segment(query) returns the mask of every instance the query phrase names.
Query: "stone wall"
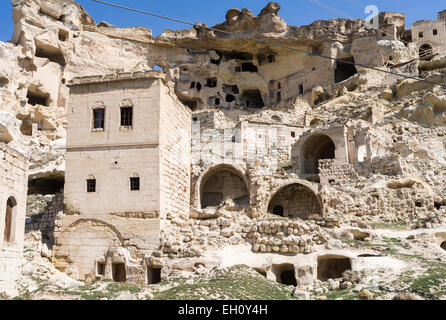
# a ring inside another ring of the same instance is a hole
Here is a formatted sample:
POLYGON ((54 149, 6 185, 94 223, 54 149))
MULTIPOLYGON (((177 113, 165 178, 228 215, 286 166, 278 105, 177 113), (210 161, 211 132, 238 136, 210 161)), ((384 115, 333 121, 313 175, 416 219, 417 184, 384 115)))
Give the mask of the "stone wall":
POLYGON ((60 227, 56 227, 56 220, 58 220, 58 216, 63 215, 64 205, 64 201, 63 192, 57 194, 53 196, 51 200, 39 214, 36 214, 31 217, 26 219, 25 234, 35 231, 40 231, 42 235, 42 242, 46 244, 51 249, 54 243, 54 232, 60 231, 60 227))
POLYGON ((12 149, 3 143, 0 143, 0 245, 0 291, 9 292, 14 292, 15 288, 14 282, 18 277, 18 267, 20 267, 23 250, 24 231, 26 212, 26 202, 28 174, 28 162, 26 158, 18 152, 12 149))
POLYGON ((438 21, 434 21, 428 20, 418 21, 412 24, 412 39, 418 46, 419 49, 422 45, 427 44, 432 47, 432 53, 437 54, 441 54, 446 50, 446 46, 444 42, 444 38, 446 35, 446 21, 441 19, 440 15, 438 21))
POLYGON ((340 182, 344 180, 353 178, 357 175, 353 166, 354 165, 348 164, 340 165, 336 165, 334 159, 323 159, 319 161, 319 175, 321 183, 340 182))
POLYGON ((168 87, 161 86, 160 113, 160 144, 159 148, 160 166, 160 208, 161 218, 167 217, 171 218, 178 215, 189 216, 191 179, 191 111, 181 103, 175 95, 168 87))
POLYGON ((372 158, 370 162, 366 163, 359 163, 359 169, 361 173, 366 175, 371 173, 376 174, 381 174, 391 176, 395 176, 403 174, 403 170, 401 162, 401 158, 397 155, 388 155, 390 156, 378 157, 372 158))

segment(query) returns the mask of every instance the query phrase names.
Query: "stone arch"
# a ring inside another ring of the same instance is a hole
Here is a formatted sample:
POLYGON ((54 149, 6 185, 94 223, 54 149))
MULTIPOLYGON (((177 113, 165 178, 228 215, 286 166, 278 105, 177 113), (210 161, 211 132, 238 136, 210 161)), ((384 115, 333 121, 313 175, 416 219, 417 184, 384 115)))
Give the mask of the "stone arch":
POLYGON ((226 164, 221 164, 207 169, 199 178, 197 184, 196 193, 198 197, 197 205, 200 210, 210 206, 216 206, 227 199, 231 199, 238 203, 243 204, 247 201, 249 205, 250 191, 249 182, 242 169, 234 165, 226 164))
POLYGON ((70 224, 68 228, 75 228, 79 227, 79 225, 90 222, 97 225, 106 227, 107 228, 119 239, 119 245, 121 245, 124 239, 122 235, 117 228, 110 224, 101 220, 95 219, 80 219, 70 224))
POLYGON ((318 118, 314 118, 309 124, 310 127, 312 127, 322 122, 322 120, 318 118))
POLYGON ((4 241, 7 242, 12 242, 13 240, 13 230, 14 220, 16 213, 17 202, 15 198, 16 197, 10 196, 12 197, 9 197, 6 203, 5 215, 4 234, 4 241))
POLYGON ((317 196, 316 192, 301 182, 293 182, 280 187, 273 192, 269 202, 267 211, 272 214, 277 214, 278 208, 281 208, 282 216, 295 218, 296 217, 304 219, 309 219, 315 217, 323 216, 322 200, 317 196))
POLYGON ((428 43, 423 43, 419 48, 419 57, 422 58, 429 56, 433 54, 433 46, 428 43))
MULTIPOLYGON (((122 246, 123 240, 122 234, 113 226, 103 221, 95 219, 78 219, 67 227, 65 229, 57 239, 58 247, 54 254, 56 260, 60 262, 64 262, 68 263, 71 275, 78 280, 85 280, 91 277, 95 277, 98 272, 98 261, 103 262, 110 248, 117 248, 122 246), (69 256, 65 256, 65 252, 70 252, 69 256)), ((66 265, 60 270, 65 272, 66 265)))
POLYGON ((335 151, 336 149, 335 144, 331 138, 327 134, 317 133, 308 137, 305 141, 303 145, 300 153, 301 165, 301 170, 303 174, 319 174, 319 160, 326 159, 335 159, 335 151))

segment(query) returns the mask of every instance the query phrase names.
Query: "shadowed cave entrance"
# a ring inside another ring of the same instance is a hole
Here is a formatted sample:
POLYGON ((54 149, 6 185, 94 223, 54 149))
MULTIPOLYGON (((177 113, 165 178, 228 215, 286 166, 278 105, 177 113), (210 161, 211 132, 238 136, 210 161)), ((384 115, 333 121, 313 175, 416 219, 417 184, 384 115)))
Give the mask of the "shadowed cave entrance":
POLYGON ((148 267, 147 271, 147 275, 148 283, 149 285, 153 284, 157 284, 161 282, 161 273, 162 269, 160 268, 156 268, 148 267))
POLYGON ((259 90, 255 89, 256 90, 247 90, 243 92, 242 99, 242 104, 248 108, 263 108, 264 104, 261 93, 259 90))
POLYGON ((28 185, 28 195, 39 194, 47 195, 50 194, 55 194, 60 192, 64 187, 65 180, 63 176, 59 175, 52 175, 47 177, 29 180, 28 185))
POLYGON ((304 145, 303 150, 303 168, 304 174, 319 174, 319 160, 326 159, 335 159, 335 145, 333 141, 326 135, 322 134, 315 134, 307 139, 304 145))
POLYGON ((350 258, 344 256, 328 255, 318 257, 318 261, 317 274, 318 279, 322 281, 326 281, 329 279, 334 279, 341 278, 344 272, 351 269, 351 262, 350 258))
POLYGON ((235 205, 244 205, 249 203, 249 195, 247 185, 241 175, 236 170, 229 167, 221 167, 213 170, 203 177, 201 185, 201 208, 203 209, 220 205, 227 200, 233 200, 235 205))
POLYGON ((125 264, 123 263, 113 263, 112 266, 112 272, 113 280, 116 282, 126 282, 126 271, 125 264))
POLYGON ((300 184, 296 183, 284 187, 277 192, 270 201, 268 208, 268 212, 277 215, 287 217, 296 217, 304 219, 308 219, 311 217, 317 216, 322 214, 322 210, 317 197, 310 189, 300 184))
POLYGON ((343 81, 349 78, 355 74, 357 73, 357 69, 353 63, 355 63, 355 61, 353 57, 348 57, 350 58, 345 58, 337 61, 336 63, 335 74, 335 83, 338 83, 343 81))
POLYGON ((288 285, 297 286, 297 281, 296 279, 294 265, 287 263, 283 264, 277 265, 273 265, 271 271, 275 274, 277 282, 283 284, 288 285))

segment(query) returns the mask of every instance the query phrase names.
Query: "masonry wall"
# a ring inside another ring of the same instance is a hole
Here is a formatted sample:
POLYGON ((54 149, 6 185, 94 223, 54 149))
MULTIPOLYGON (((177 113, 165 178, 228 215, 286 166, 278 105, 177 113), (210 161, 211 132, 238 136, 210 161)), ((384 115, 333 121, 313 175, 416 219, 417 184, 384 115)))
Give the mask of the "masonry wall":
POLYGON ((418 21, 412 25, 412 39, 418 46, 418 48, 424 44, 428 44, 432 46, 434 55, 436 53, 443 53, 446 49, 446 45, 444 40, 446 36, 446 20, 428 21, 418 21), (437 33, 435 36, 433 30, 436 29, 437 33), (423 32, 423 37, 420 37, 420 32, 423 32))
POLYGON ((260 160, 261 162, 278 164, 285 164, 291 161, 291 146, 297 141, 303 130, 302 128, 285 125, 276 125, 248 122, 244 120, 241 124, 242 131, 243 151, 243 156, 246 161, 260 160))
POLYGON ((27 185, 28 177, 28 162, 21 154, 8 147, 4 143, 0 143, 0 241, 0 292, 14 292, 15 288, 14 282, 18 278, 23 250, 23 244, 26 210, 27 185), (12 211, 11 232, 9 242, 4 238, 5 230, 5 222, 7 202, 10 197, 13 197, 16 204, 12 211))
MULTIPOLYGON (((67 137, 66 181, 64 193, 65 201, 65 215, 55 222, 56 229, 53 261, 56 267, 78 279, 83 280, 97 276, 97 262, 105 260, 110 251, 120 248, 127 252, 131 247, 141 250, 155 250, 159 245, 161 201, 160 149, 160 112, 162 102, 160 96, 162 80, 153 78, 114 80, 104 83, 89 83, 72 86, 70 96, 67 137), (93 129, 93 111, 95 107, 105 108, 105 130, 93 129), (123 107, 133 107, 133 127, 121 127, 121 114, 119 109, 123 107), (130 190, 130 177, 140 177, 140 190, 130 190), (87 179, 96 179, 96 192, 87 192, 87 179)), ((127 280, 141 279, 141 275, 129 274, 127 280)), ((123 262, 130 273, 130 257, 123 262)), ((187 125, 190 131, 190 121, 187 125)))
POLYGON ((85 215, 91 215, 130 212, 143 212, 148 213, 159 212, 159 130, 160 82, 152 80, 129 80, 72 87, 71 91, 68 121, 65 197, 68 211, 79 212, 85 215), (133 106, 133 127, 129 129, 120 127, 120 108, 122 104, 133 106), (92 126, 93 122, 93 109, 97 106, 105 107, 105 127, 103 131, 94 131, 92 126), (130 191, 130 178, 134 176, 139 176, 141 185, 141 191, 130 191), (88 178, 95 178, 97 192, 87 193, 87 182, 88 178))
POLYGON ((192 127, 191 111, 180 102, 172 91, 163 86, 161 89, 161 96, 160 101, 161 105, 160 116, 160 205, 161 218, 181 215, 187 217, 189 216, 190 203, 191 169, 191 125, 192 127))

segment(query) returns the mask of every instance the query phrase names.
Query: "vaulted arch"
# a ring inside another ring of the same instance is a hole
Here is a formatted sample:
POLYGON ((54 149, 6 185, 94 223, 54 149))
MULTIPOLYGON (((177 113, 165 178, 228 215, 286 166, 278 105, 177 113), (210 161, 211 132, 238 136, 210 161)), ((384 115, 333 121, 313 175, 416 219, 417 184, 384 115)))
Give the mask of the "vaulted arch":
POLYGON ((308 137, 303 146, 301 153, 302 169, 304 174, 319 174, 319 160, 326 159, 335 159, 335 145, 332 139, 328 136, 324 134, 315 134, 309 137, 308 137))
POLYGON ((201 209, 205 209, 206 207, 217 206, 230 199, 236 204, 241 205, 249 204, 249 184, 247 178, 240 169, 228 164, 220 164, 209 169, 200 177, 198 183, 199 205, 201 209))
POLYGON ((299 183, 292 183, 282 187, 273 194, 268 206, 268 212, 274 214, 286 217, 308 219, 315 217, 322 216, 323 212, 321 202, 317 195, 309 188, 299 183))

